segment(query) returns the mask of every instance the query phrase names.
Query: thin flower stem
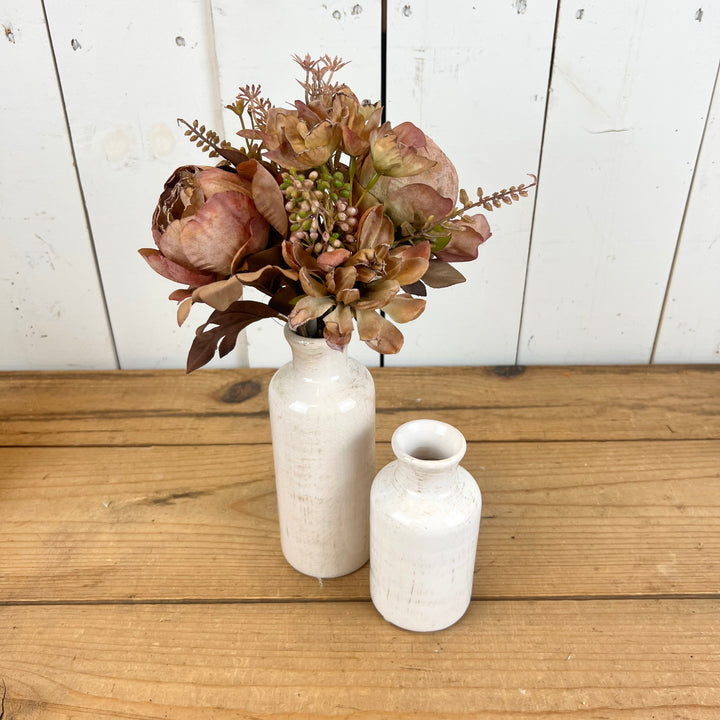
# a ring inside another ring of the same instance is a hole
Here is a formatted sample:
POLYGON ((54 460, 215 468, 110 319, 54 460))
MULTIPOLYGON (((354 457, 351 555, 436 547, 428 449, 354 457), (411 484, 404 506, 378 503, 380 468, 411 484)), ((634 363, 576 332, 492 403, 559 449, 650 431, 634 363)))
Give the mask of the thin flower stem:
POLYGON ((359 206, 367 193, 376 183, 380 179, 380 175, 377 171, 373 176, 365 187, 360 197, 354 205, 359 206))

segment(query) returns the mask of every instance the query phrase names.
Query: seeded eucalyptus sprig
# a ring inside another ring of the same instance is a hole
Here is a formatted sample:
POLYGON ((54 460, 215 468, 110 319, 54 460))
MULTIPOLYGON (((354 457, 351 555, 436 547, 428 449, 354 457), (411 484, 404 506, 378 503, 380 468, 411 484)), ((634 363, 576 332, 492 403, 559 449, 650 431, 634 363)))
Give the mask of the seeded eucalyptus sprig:
POLYGON ((235 164, 247 160, 247 156, 234 148, 227 141, 221 140, 219 136, 214 131, 206 129, 205 125, 199 125, 198 120, 194 120, 192 125, 183 119, 178 117, 178 125, 184 125, 187 129, 184 135, 189 137, 190 141, 195 143, 203 152, 208 152, 210 158, 222 157, 229 162, 235 164))
POLYGON ((523 197, 528 197, 527 190, 537 185, 537 178, 534 174, 529 174, 533 181, 531 184, 522 184, 498 191, 490 195, 484 195, 482 187, 477 188, 477 194, 478 200, 474 202, 470 201, 467 191, 461 188, 459 195, 460 202, 463 207, 454 211, 450 217, 456 217, 473 208, 480 207, 487 211, 492 211, 496 208, 500 208, 504 204, 509 205, 523 197))

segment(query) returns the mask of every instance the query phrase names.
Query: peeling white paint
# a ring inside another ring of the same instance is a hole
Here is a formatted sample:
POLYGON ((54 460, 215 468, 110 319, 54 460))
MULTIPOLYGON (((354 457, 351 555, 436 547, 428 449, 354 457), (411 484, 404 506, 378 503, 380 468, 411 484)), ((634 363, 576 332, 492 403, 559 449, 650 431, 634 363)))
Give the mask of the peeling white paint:
POLYGON ((104 154, 107 160, 112 163, 122 162, 128 156, 135 144, 134 136, 130 127, 126 126, 118 126, 106 134, 102 141, 102 146, 104 154))
POLYGON ((175 148, 176 144, 175 134, 163 123, 155 123, 150 127, 149 136, 151 151, 154 157, 163 157, 171 154, 175 148))

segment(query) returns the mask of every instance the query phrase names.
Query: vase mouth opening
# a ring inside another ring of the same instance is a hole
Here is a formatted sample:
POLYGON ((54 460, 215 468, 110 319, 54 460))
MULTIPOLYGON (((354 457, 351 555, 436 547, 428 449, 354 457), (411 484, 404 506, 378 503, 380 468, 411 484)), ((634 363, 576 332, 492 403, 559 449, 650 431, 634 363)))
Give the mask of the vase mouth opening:
POLYGON ((466 440, 460 431, 453 426, 440 421, 429 419, 420 419, 405 423, 397 428, 393 434, 391 443, 393 451, 399 459, 422 465, 429 468, 456 464, 460 462, 466 451, 466 440))

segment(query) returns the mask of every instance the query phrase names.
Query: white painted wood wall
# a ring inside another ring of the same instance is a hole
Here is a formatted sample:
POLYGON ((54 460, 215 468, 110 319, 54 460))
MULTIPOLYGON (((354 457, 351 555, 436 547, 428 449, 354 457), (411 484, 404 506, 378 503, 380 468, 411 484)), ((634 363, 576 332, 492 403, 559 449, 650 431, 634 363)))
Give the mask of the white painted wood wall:
MULTIPOLYGON (((490 0, 435 2, 431 0, 164 0, 97 3, 86 0, 3 0, 0 7, 0 206, 1 370, 183 367, 193 331, 207 314, 195 309, 185 328, 175 327, 175 306, 166 299, 173 285, 148 269, 135 250, 151 245, 150 218, 163 183, 177 165, 207 161, 183 136, 174 119, 198 119, 231 137, 236 128, 222 105, 233 99, 240 84, 259 83, 277 105, 298 97, 292 53, 337 54, 352 60, 343 76, 360 97, 381 98, 383 13, 385 17, 387 117, 394 123, 412 120, 436 140, 457 165, 464 187, 493 190, 522 182, 529 171, 541 177, 536 195, 489 215, 494 234, 475 263, 463 265, 467 284, 431 292, 425 315, 402 328, 407 342, 401 354, 384 358, 387 365, 706 363, 720 362, 720 90, 716 90, 720 49, 720 3, 697 0, 490 0)), ((288 357, 280 329, 272 320, 251 327, 246 343, 217 366, 278 366, 288 357)), ((370 366, 379 358, 358 343, 352 351, 370 366)))

